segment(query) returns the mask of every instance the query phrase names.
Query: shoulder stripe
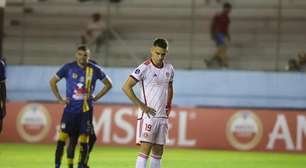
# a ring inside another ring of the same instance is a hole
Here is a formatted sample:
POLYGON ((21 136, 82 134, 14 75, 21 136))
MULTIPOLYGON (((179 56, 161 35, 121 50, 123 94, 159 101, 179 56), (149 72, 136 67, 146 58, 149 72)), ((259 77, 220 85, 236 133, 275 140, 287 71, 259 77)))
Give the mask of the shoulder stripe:
POLYGON ((147 59, 146 62, 145 60, 143 64, 148 65, 151 63, 151 59, 147 59))

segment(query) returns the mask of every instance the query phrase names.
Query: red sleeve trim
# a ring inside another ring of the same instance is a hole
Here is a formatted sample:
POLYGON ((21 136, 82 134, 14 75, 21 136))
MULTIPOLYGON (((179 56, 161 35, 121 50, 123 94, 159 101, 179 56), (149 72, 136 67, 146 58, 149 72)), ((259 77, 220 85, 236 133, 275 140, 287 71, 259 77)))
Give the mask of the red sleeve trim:
POLYGON ((148 65, 151 63, 151 59, 147 59, 143 64, 148 65))

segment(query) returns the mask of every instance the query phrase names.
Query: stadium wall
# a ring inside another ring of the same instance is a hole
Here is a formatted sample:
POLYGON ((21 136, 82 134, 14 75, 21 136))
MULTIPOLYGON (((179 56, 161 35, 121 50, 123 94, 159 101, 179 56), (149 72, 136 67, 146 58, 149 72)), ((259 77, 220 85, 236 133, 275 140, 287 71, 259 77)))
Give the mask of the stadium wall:
MULTIPOLYGON (((302 109, 306 108, 306 75, 302 73, 286 73, 251 71, 211 71, 195 70, 191 71, 185 70, 177 70, 175 76, 174 87, 175 91, 174 102, 175 106, 190 107, 198 106, 221 107, 241 107, 264 108, 287 108, 302 109)), ((8 99, 11 101, 56 101, 50 90, 49 85, 49 80, 59 67, 55 66, 8 66, 7 74, 8 78, 8 99)), ((121 90, 121 86, 133 69, 131 68, 105 68, 106 72, 112 79, 114 87, 106 97, 102 99, 103 103, 112 103, 129 104, 130 102, 121 90)), ((64 94, 64 82, 60 82, 60 89, 64 94)))
MULTIPOLYGON (((249 72, 239 71, 197 71, 177 70, 174 85, 175 89, 174 106, 170 118, 168 146, 173 147, 230 150, 255 151, 290 152, 306 152, 306 114, 305 109, 306 79, 304 74, 300 73, 249 72)), ((55 143, 59 127, 63 106, 57 104, 49 88, 49 80, 59 67, 51 66, 9 66, 7 71, 8 81, 8 96, 10 101, 7 106, 8 113, 5 120, 4 130, 0 137, 0 143, 6 142, 15 143, 55 143)), ((106 68, 105 70, 113 80, 114 87, 111 91, 100 103, 95 106, 94 119, 95 130, 98 137, 98 145, 127 146, 135 146, 136 126, 136 117, 137 110, 122 93, 121 86, 133 69, 125 68, 106 68)), ((64 83, 60 82, 60 90, 64 91, 64 83)))

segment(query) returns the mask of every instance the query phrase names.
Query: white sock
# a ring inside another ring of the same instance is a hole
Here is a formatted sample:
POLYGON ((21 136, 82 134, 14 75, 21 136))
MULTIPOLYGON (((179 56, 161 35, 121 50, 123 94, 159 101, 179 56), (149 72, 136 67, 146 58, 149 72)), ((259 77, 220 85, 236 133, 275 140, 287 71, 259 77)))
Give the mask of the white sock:
POLYGON ((153 155, 151 155, 151 157, 150 168, 161 168, 161 156, 153 155))
POLYGON ((139 154, 136 161, 136 167, 134 168, 146 168, 146 165, 148 157, 146 154, 140 153, 139 154))

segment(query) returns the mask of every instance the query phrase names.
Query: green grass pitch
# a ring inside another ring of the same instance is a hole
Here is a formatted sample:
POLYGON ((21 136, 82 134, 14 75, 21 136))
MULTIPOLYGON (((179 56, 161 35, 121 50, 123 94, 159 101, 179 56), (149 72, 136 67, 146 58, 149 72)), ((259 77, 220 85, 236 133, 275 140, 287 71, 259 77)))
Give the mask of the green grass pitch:
MULTIPOLYGON (((219 151, 186 149, 180 149, 166 148, 162 162, 162 167, 165 168, 306 168, 306 154, 282 153, 271 153, 249 152, 219 151)), ((0 144, 0 168, 54 168, 54 157, 55 145, 14 144, 0 144)), ((138 148, 104 147, 96 147, 91 156, 90 164, 91 168, 134 168, 135 160, 137 154, 138 148)), ((65 157, 64 156, 62 168, 67 168, 65 157)))

